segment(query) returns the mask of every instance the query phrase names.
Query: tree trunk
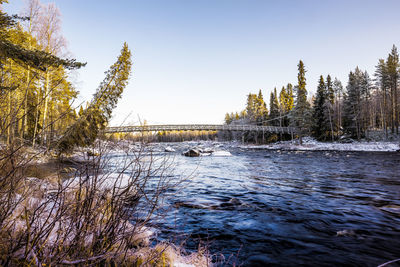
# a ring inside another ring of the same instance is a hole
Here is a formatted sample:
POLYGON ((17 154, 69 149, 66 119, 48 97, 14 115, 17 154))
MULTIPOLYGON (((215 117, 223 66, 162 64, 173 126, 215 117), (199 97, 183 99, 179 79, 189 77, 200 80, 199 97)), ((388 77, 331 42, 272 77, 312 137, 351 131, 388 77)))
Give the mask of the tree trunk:
POLYGON ((40 95, 40 91, 38 91, 37 98, 36 108, 35 125, 33 134, 32 147, 34 148, 36 140, 36 134, 38 129, 39 117, 39 109, 40 95))
POLYGON ((333 127, 331 113, 331 104, 329 104, 328 109, 329 120, 330 124, 331 134, 331 138, 332 142, 334 140, 334 136, 333 127))
POLYGON ((45 102, 44 104, 43 119, 43 123, 42 128, 43 126, 42 137, 42 144, 45 144, 47 141, 47 124, 46 126, 47 120, 47 114, 49 98, 50 88, 50 72, 48 69, 46 72, 45 92, 44 98, 45 102))

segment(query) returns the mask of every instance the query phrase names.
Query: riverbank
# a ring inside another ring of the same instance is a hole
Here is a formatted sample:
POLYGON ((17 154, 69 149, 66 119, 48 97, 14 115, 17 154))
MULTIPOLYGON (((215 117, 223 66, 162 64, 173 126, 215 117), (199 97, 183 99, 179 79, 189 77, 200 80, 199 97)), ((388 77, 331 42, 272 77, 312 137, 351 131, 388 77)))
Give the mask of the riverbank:
POLYGON ((244 145, 239 145, 239 148, 244 149, 261 149, 276 150, 299 151, 338 151, 377 152, 400 152, 400 142, 385 142, 381 141, 377 142, 358 141, 354 141, 350 143, 330 142, 319 142, 312 138, 307 137, 303 139, 303 143, 300 144, 299 140, 289 141, 282 141, 270 144, 264 145, 256 145, 252 144, 244 145))
MULTIPOLYGON (((8 190, 1 193, 1 210, 5 211, 0 220, 2 227, 0 234, 0 261, 14 265, 28 263, 56 265, 60 264, 75 265, 85 262, 123 265, 202 266, 210 266, 210 260, 207 254, 207 250, 202 248, 192 253, 186 253, 183 248, 165 241, 155 241, 155 234, 148 224, 153 211, 163 207, 152 198, 161 199, 163 190, 167 185, 150 194, 151 178, 143 172, 139 180, 134 175, 140 173, 143 167, 147 171, 152 171, 152 165, 144 157, 137 154, 134 158, 127 155, 112 161, 119 166, 110 169, 104 168, 108 163, 106 151, 102 149, 106 143, 100 142, 95 149, 79 149, 72 156, 59 159, 42 149, 34 149, 22 147, 15 151, 0 150, 2 156, 0 162, 0 185, 8 190), (97 156, 92 150, 100 152, 97 156), (122 174, 121 168, 127 172, 122 174), (148 204, 144 199, 150 199, 148 204), (141 192, 136 188, 142 188, 141 192)), ((113 147, 113 142, 106 145, 113 147)))
MULTIPOLYGON (((321 142, 309 137, 304 137, 302 145, 298 139, 290 141, 279 141, 274 143, 264 144, 245 143, 238 141, 209 141, 199 140, 195 141, 173 142, 164 143, 162 142, 151 142, 147 144, 147 150, 158 153, 164 152, 171 153, 183 153, 191 149, 197 149, 204 152, 202 156, 212 155, 211 152, 216 152, 215 155, 237 148, 244 150, 248 149, 273 150, 298 151, 339 151, 370 152, 400 152, 400 140, 382 141, 365 141, 367 140, 358 141, 349 139, 346 143, 337 141, 333 142, 321 142)), ((127 140, 120 140, 112 150, 116 152, 122 150, 118 147, 135 151, 140 151, 140 142, 134 142, 127 140)))

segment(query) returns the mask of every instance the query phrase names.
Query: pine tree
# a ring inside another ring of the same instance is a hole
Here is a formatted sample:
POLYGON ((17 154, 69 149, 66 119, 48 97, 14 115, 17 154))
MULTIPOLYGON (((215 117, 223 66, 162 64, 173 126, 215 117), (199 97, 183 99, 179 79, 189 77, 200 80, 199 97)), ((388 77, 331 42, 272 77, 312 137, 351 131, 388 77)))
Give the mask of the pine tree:
MULTIPOLYGON (((43 71, 47 71, 50 68, 75 69, 83 66, 86 64, 77 62, 73 59, 62 59, 41 49, 36 40, 32 35, 32 30, 24 31, 18 22, 28 19, 9 15, 0 10, 0 68, 2 71, 0 73, 0 102, 5 103, 6 109, 0 108, 0 117, 8 119, 4 128, 0 129, 0 135, 6 135, 9 143, 16 136, 23 138, 34 138, 36 132, 42 128, 38 119, 39 115, 43 114, 40 108, 44 95, 39 88, 39 80, 43 71)), ((54 111, 59 108, 54 104, 63 102, 54 98, 52 105, 54 111)), ((56 117, 55 112, 51 116, 56 117)), ((56 124, 51 124, 53 128, 56 124)), ((29 25, 32 26, 31 20, 29 25)), ((34 20, 34 16, 30 14, 34 20)))
POLYGON ((270 111, 269 118, 270 124, 275 126, 279 125, 279 102, 277 96, 277 92, 276 87, 275 87, 273 92, 271 92, 270 99, 270 111))

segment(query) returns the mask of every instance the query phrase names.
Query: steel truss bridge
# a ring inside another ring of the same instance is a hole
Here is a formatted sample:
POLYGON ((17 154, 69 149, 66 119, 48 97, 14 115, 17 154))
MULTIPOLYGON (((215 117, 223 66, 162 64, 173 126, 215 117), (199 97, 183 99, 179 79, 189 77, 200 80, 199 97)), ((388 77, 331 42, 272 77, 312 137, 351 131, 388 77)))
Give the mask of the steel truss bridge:
POLYGON ((255 132, 272 133, 293 134, 298 132, 297 128, 291 127, 268 126, 246 125, 228 125, 206 124, 179 124, 175 125, 154 125, 132 126, 128 126, 108 127, 105 129, 105 133, 118 133, 141 132, 150 132, 173 131, 240 131, 244 132, 246 131, 255 132))

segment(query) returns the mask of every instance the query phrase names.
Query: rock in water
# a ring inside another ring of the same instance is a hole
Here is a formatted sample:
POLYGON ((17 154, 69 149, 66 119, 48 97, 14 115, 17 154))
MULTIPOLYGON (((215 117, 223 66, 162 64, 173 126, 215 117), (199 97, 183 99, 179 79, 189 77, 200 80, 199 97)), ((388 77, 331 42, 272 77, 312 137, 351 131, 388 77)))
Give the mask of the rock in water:
POLYGON ((200 151, 199 151, 195 149, 190 149, 189 151, 185 152, 184 151, 184 156, 191 157, 199 157, 201 155, 200 151))
POLYGON ((357 235, 356 234, 353 230, 349 229, 344 229, 346 230, 337 231, 336 236, 345 236, 349 237, 357 235))
POLYGON ((232 156, 232 154, 228 151, 215 151, 210 155, 215 156, 225 157, 232 156))
POLYGON ((171 148, 173 147, 167 146, 169 147, 165 147, 164 151, 167 152, 175 152, 175 149, 171 148))

